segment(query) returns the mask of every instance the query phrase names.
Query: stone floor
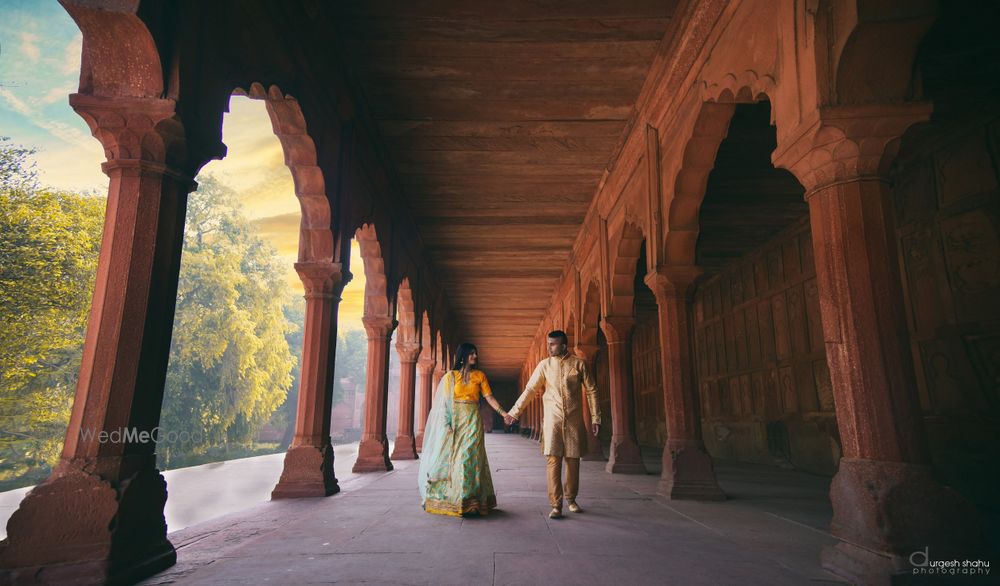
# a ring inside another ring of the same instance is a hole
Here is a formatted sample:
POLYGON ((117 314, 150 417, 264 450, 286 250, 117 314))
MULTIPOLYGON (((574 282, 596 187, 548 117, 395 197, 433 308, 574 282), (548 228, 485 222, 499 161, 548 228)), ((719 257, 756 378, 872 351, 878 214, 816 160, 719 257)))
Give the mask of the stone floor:
POLYGON ((342 481, 343 492, 333 497, 269 502, 170 533, 178 552, 178 564, 143 584, 315 584, 338 583, 403 584, 676 584, 691 585, 816 584, 839 582, 818 566, 819 549, 835 540, 826 532, 830 516, 826 479, 764 466, 718 463, 720 482, 731 498, 723 503, 669 502, 655 495, 657 476, 613 476, 604 472, 602 462, 582 462, 580 503, 586 512, 559 520, 548 520, 544 465, 538 444, 514 435, 487 434, 487 447, 501 511, 488 517, 460 519, 424 514, 415 485, 416 462, 398 462, 393 472, 350 476, 342 481))

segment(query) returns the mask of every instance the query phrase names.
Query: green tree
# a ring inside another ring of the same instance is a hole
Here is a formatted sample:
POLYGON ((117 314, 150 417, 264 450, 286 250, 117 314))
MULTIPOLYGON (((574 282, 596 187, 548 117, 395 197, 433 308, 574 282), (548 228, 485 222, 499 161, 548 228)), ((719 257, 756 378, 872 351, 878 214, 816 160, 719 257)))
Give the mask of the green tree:
POLYGON ((35 151, 11 145, 5 138, 0 138, 0 481, 6 486, 14 479, 27 476, 26 484, 41 479, 58 459, 72 403, 101 242, 105 198, 39 188, 31 156, 35 151))
POLYGON ((334 405, 338 404, 344 397, 345 391, 341 383, 342 379, 348 378, 363 392, 366 380, 367 342, 367 336, 364 330, 356 329, 351 329, 339 333, 336 354, 334 381, 334 405))
POLYGON ((186 443, 163 443, 159 449, 165 467, 169 467, 171 456, 203 452, 213 446, 248 445, 257 431, 284 401, 291 386, 296 359, 290 352, 287 336, 294 328, 282 312, 289 295, 276 251, 256 234, 253 226, 241 213, 234 193, 209 176, 200 180, 200 188, 189 197, 174 327, 161 424, 164 437, 173 436, 192 439, 186 443))

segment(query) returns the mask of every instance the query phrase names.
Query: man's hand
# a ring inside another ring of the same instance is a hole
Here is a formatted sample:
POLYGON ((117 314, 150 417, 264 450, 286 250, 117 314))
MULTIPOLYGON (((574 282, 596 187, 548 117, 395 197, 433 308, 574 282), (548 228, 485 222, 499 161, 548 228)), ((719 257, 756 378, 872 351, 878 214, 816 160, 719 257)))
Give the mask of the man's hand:
POLYGON ((511 415, 508 412, 504 417, 504 421, 505 425, 510 426, 511 426, 516 422, 516 418, 515 418, 511 415))
POLYGON ((595 424, 593 425, 592 426, 592 432, 595 437, 599 436, 600 426, 599 424, 595 424))

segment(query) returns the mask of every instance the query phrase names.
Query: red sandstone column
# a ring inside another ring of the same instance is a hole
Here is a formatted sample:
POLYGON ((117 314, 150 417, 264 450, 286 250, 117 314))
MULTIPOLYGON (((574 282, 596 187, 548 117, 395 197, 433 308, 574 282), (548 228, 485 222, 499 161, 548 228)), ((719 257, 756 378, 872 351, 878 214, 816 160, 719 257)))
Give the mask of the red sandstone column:
POLYGON ((646 470, 641 458, 640 451, 632 430, 632 404, 631 337, 635 321, 631 316, 608 316, 603 318, 600 325, 608 341, 609 372, 612 418, 612 435, 609 459, 605 469, 610 473, 645 474, 646 470))
POLYGON ((421 350, 420 343, 397 343, 397 348, 400 358, 401 365, 400 398, 398 429, 391 458, 397 460, 417 459, 416 443, 413 429, 416 374, 416 362, 421 350))
POLYGON ((388 451, 388 441, 386 435, 389 356, 391 335, 397 324, 393 318, 364 316, 362 320, 368 336, 368 349, 365 397, 365 418, 358 458, 353 468, 355 473, 393 470, 388 451))
POLYGON ((658 493, 670 499, 725 500, 725 495, 718 485, 710 455, 706 452, 701 433, 699 393, 696 386, 691 344, 690 306, 693 282, 702 273, 698 267, 661 267, 645 277, 645 282, 655 294, 658 306, 658 320, 666 422, 668 437, 663 452, 663 465, 658 493))
POLYGON ((340 491, 333 469, 334 457, 330 436, 332 405, 333 378, 336 350, 338 306, 343 289, 351 275, 343 273, 340 263, 324 262, 302 262, 294 265, 304 285, 306 305, 301 370, 294 438, 285 456, 282 474, 271 495, 272 499, 328 496, 340 491))
POLYGON ((422 450, 422 446, 427 419, 432 405, 432 380, 434 368, 434 362, 432 358, 420 358, 417 363, 417 369, 420 375, 419 400, 419 405, 417 419, 416 449, 419 454, 422 450))
POLYGON ((110 179, 101 249, 75 398, 60 461, 49 477, 27 494, 7 523, 8 537, 0 546, 0 582, 61 581, 111 582, 140 580, 175 563, 175 550, 167 538, 163 509, 167 497, 165 480, 156 467, 154 430, 159 424, 175 306, 187 195, 195 185, 187 174, 189 162, 168 160, 168 153, 184 152, 184 133, 171 99, 110 98, 73 94, 69 102, 103 144, 108 161, 101 166, 110 179))
MULTIPOLYGON (((585 452, 581 458, 586 461, 601 461, 605 460, 599 438, 594 436, 593 431, 590 408, 585 391, 583 391, 582 404, 582 413, 586 430, 586 441, 585 452)), ((587 367, 593 379, 596 381, 595 359, 599 348, 596 344, 592 345, 577 345, 575 353, 586 362, 587 367)))
POLYGON ((910 554, 928 548, 932 559, 975 559, 982 550, 983 534, 975 508, 956 493, 933 479, 926 451, 907 340, 889 186, 885 174, 896 140, 912 123, 928 119, 930 107, 924 104, 823 108, 817 123, 796 141, 782 147, 773 157, 777 165, 791 170, 804 185, 809 208, 824 336, 843 455, 830 492, 834 513, 830 531, 842 542, 823 551, 822 565, 857 582, 867 582, 907 568, 910 554))

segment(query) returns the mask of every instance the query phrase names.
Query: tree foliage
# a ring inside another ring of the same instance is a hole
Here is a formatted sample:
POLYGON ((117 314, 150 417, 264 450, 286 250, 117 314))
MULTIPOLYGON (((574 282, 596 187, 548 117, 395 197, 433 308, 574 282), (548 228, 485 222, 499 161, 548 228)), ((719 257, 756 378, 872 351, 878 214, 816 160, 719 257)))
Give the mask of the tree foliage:
POLYGON ((11 145, 0 139, 0 482, 38 470, 47 471, 47 467, 58 460, 72 403, 100 247, 105 203, 104 198, 38 188, 31 156, 34 151, 11 145))
POLYGON ((338 336, 334 380, 334 406, 341 401, 345 393, 342 383, 342 379, 349 379, 354 384, 356 389, 363 393, 366 381, 367 365, 367 336, 364 330, 352 329, 341 332, 338 336))
MULTIPOLYGON (((234 193, 208 177, 189 199, 175 320, 161 422, 161 438, 185 431, 198 441, 159 444, 160 455, 203 453, 212 447, 234 443, 246 444, 281 405, 290 389, 297 362, 288 345, 302 338, 288 318, 296 315, 294 308, 285 309, 289 294, 277 253, 256 234, 254 227, 240 212, 234 193)), ((0 138, 0 488, 11 488, 40 481, 58 459, 71 410, 100 249, 105 198, 39 188, 31 151, 0 138)))
POLYGON ((283 308, 290 294, 275 250, 257 235, 253 226, 240 212, 234 192, 207 176, 189 199, 171 350, 161 423, 163 433, 191 439, 187 442, 162 444, 159 449, 164 465, 169 467, 171 454, 205 451, 209 446, 232 443, 248 445, 257 431, 284 401, 291 386, 296 358, 291 354, 286 336, 296 328, 286 319, 283 308))

